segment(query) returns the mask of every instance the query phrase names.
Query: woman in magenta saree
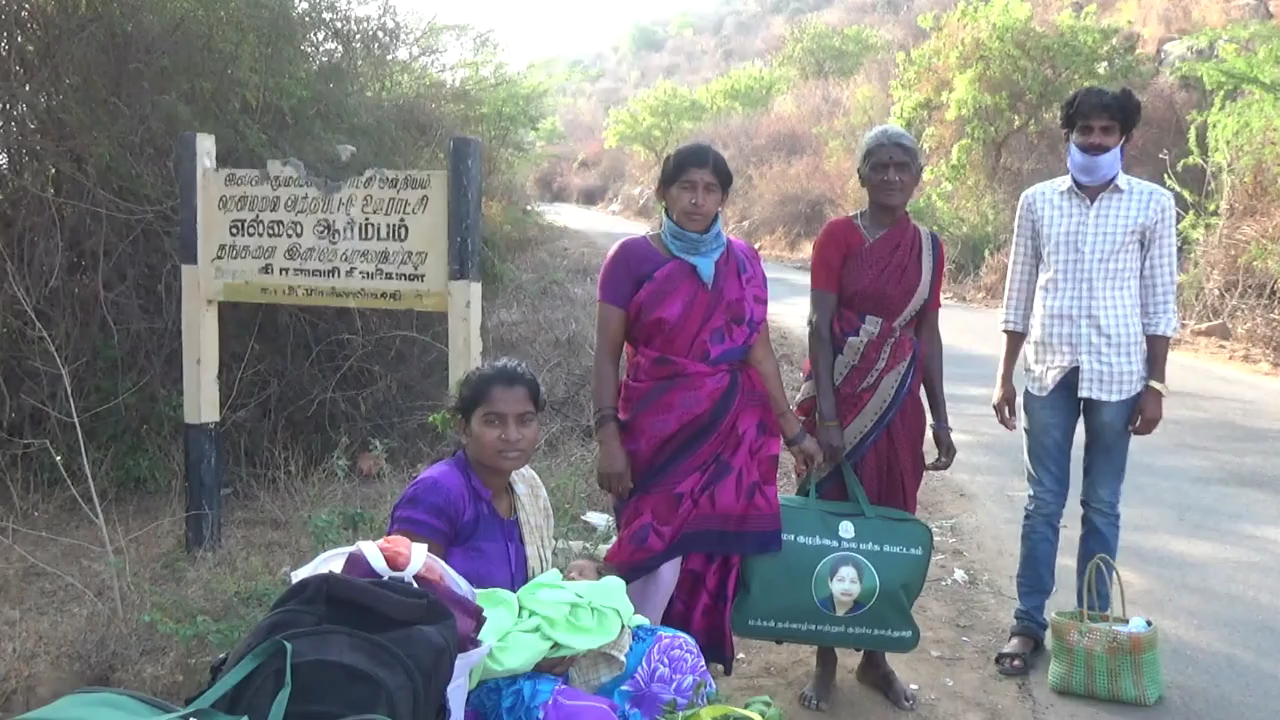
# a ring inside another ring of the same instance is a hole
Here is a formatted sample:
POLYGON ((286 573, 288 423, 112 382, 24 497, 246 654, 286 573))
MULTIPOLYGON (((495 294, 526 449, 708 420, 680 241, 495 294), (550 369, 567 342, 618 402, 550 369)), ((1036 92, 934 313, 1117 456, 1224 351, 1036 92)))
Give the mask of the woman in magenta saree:
MULTIPOLYGON (((905 210, 920 179, 921 165, 917 142, 899 127, 883 126, 873 129, 865 139, 858 175, 868 197, 867 209, 829 221, 815 241, 811 265, 810 359, 796 408, 806 427, 819 438, 827 457, 842 457, 850 462, 872 503, 915 513, 924 470, 945 470, 955 458, 943 390, 942 347, 938 323, 943 260, 940 238, 914 222, 905 210), (938 459, 926 466, 923 449, 927 418, 919 395, 922 384, 928 398, 938 459)), ((856 678, 880 691, 901 710, 914 709, 915 695, 900 681, 882 652, 864 652, 856 678)), ((801 692, 800 703, 813 710, 826 710, 836 676, 837 658, 834 648, 819 648, 813 681, 801 692)), ((849 500, 838 465, 818 479, 818 495, 825 500, 849 500)))
POLYGON ((722 233, 719 211, 733 181, 724 157, 707 145, 682 146, 664 161, 657 192, 665 207, 662 232, 622 240, 610 252, 600 276, 595 379, 596 427, 599 449, 598 482, 614 499, 619 535, 606 558, 626 579, 637 612, 653 621, 688 633, 697 641, 708 662, 720 664, 731 674, 734 655, 729 615, 742 555, 779 551, 781 534, 776 482, 781 431, 802 470, 820 460, 821 450, 790 409, 768 334, 766 277, 759 257, 749 245, 722 233), (617 370, 625 345, 626 371, 620 382, 617 370))

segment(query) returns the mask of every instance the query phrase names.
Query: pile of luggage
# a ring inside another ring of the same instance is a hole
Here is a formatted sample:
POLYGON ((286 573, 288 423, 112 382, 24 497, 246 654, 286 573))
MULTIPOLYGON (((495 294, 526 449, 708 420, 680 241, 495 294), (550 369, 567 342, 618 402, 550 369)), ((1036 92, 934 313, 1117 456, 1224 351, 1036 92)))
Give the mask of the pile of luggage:
POLYGON ((373 578, 340 571, 349 556, 377 554, 370 542, 329 552, 293 575, 294 582, 236 648, 213 663, 207 688, 182 707, 126 689, 83 688, 20 716, 16 720, 446 720, 459 720, 463 716, 468 673, 476 650, 460 654, 458 623, 454 613, 436 590, 413 582, 414 571, 386 571, 373 578))

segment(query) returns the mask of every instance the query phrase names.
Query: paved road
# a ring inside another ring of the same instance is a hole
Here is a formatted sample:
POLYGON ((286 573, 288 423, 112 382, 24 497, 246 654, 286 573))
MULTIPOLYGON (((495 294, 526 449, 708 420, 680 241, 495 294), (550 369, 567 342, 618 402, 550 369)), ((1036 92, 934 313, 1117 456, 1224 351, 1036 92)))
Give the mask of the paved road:
MULTIPOLYGON (((1126 487, 1120 560, 1131 611, 1161 622, 1167 690, 1164 704, 1153 712, 1061 698, 1048 691, 1042 676, 1032 682, 1037 718, 1068 720, 1160 717, 1164 720, 1247 719, 1275 717, 1280 704, 1280 688, 1272 664, 1280 639, 1280 487, 1276 460, 1280 446, 1280 382, 1175 353, 1169 362, 1168 378, 1174 394, 1166 403, 1166 420, 1155 436, 1135 441, 1126 487)), ((994 422, 989 402, 1000 342, 993 310, 947 304, 942 315, 949 408, 960 456, 950 475, 981 502, 985 516, 980 537, 971 539, 987 572, 1012 596, 1017 542, 1026 488, 1021 475, 1021 434, 1006 432, 994 422)), ((808 273, 773 264, 769 268, 771 321, 801 329, 808 310, 808 273)), ((605 242, 645 230, 636 223, 574 206, 552 205, 541 208, 550 220, 598 236, 605 242)), ((1073 470, 1077 487, 1065 516, 1058 571, 1062 588, 1073 577, 1082 437, 1078 435, 1073 470)), ((1057 593, 1054 610, 1071 606, 1072 591, 1057 593)))

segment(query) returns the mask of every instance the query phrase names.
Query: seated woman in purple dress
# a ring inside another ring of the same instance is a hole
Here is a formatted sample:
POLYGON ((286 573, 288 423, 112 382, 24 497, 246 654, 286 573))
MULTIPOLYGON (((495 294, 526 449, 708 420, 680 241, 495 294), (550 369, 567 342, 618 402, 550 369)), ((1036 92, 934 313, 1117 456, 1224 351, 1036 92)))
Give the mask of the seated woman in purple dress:
MULTIPOLYGON (((476 588, 501 588, 513 591, 552 568, 553 518, 549 497, 536 473, 529 466, 539 439, 539 414, 544 404, 541 386, 529 368, 518 360, 500 359, 470 372, 462 381, 454 410, 460 425, 464 449, 429 467, 405 489, 391 511, 388 533, 424 543, 476 588)), ((696 644, 686 634, 656 625, 633 628, 621 647, 602 649, 616 653, 616 672, 602 678, 599 663, 563 658, 545 660, 528 674, 483 681, 468 695, 467 720, 593 720, 600 719, 656 720, 669 708, 699 707, 716 688, 696 644)))

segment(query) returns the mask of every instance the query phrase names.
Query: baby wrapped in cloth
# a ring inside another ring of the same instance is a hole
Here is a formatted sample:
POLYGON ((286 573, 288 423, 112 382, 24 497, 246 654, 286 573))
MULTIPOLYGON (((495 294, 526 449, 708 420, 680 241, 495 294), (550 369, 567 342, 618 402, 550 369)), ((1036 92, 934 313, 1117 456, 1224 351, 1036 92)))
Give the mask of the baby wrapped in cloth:
POLYGON ((554 568, 534 578, 514 593, 503 589, 477 590, 476 602, 484 609, 485 623, 479 634, 480 642, 492 645, 484 663, 473 671, 472 682, 527 673, 545 658, 575 657, 568 679, 571 686, 591 693, 625 670, 627 653, 631 644, 631 628, 649 623, 646 618, 636 615, 621 578, 612 575, 605 565, 588 560, 576 560, 567 567, 564 575, 554 568))
MULTIPOLYGON (((453 612, 459 624, 460 650, 469 650, 481 644, 493 645, 484 662, 472 671, 469 682, 472 688, 481 680, 523 674, 547 657, 576 657, 568 676, 569 685, 589 693, 623 672, 632 638, 630 628, 647 623, 646 619, 635 614, 624 584, 605 563, 583 558, 569 563, 563 575, 554 568, 536 577, 515 593, 502 589, 477 589, 475 603, 451 590, 432 560, 414 577, 420 586, 432 590, 453 612)), ((402 571, 408 566, 411 542, 404 537, 388 536, 375 543, 391 570, 402 571)), ((352 552, 341 571, 360 577, 378 577, 361 555, 352 552)))

